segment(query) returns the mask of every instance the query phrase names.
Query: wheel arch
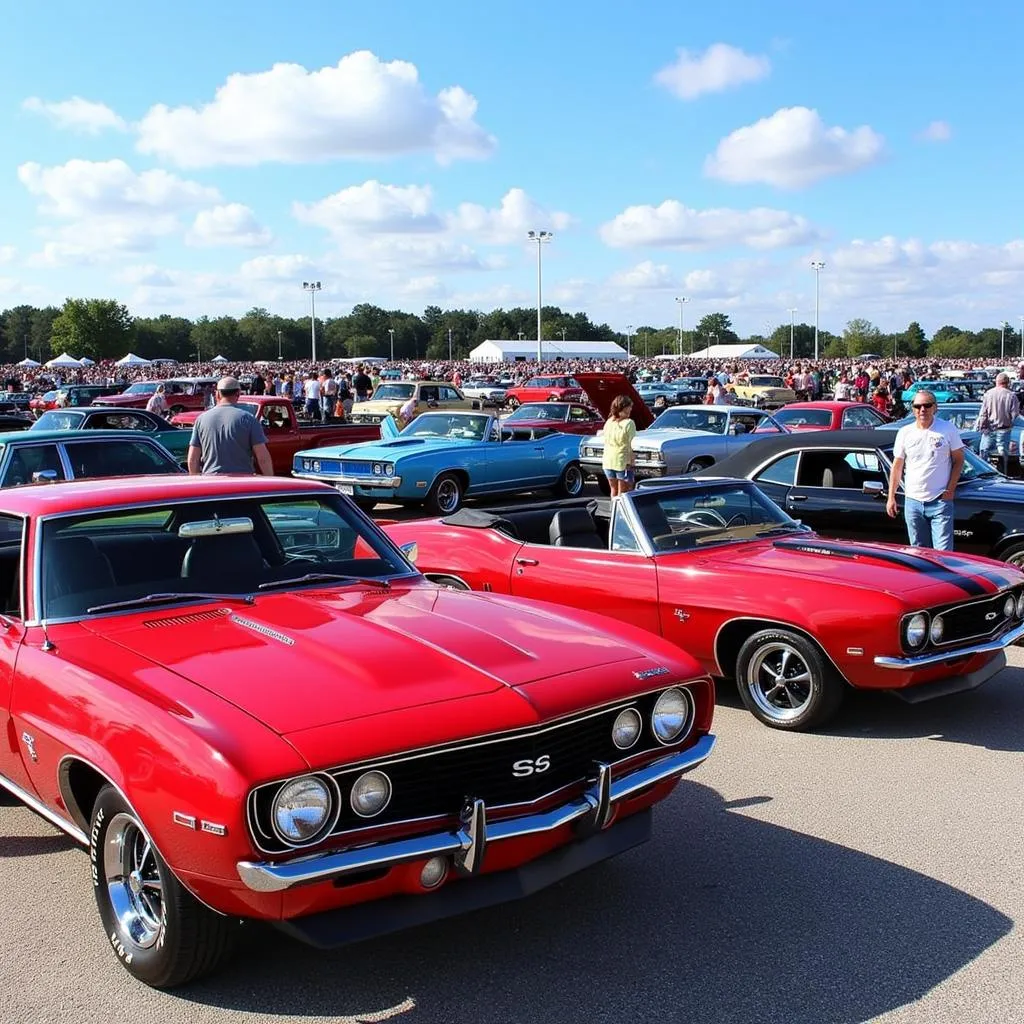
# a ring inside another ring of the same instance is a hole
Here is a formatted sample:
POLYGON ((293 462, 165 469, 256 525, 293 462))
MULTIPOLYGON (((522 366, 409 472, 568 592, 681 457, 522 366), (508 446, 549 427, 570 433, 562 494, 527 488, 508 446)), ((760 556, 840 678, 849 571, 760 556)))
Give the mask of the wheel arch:
POLYGON ((427 572, 422 574, 426 579, 438 585, 448 585, 442 581, 450 580, 454 581, 462 585, 466 591, 472 591, 471 587, 465 579, 456 573, 450 572, 427 572))
POLYGON ((1011 549, 1018 546, 1024 545, 1024 532, 1009 532, 1002 535, 993 546, 990 557, 1003 560, 1006 553, 1011 549))
POLYGON ((446 475, 452 475, 458 478, 465 494, 470 486, 470 480, 469 471, 463 467, 446 467, 436 471, 427 490, 428 494, 432 492, 438 481, 442 477, 446 475))
POLYGON ((748 638, 763 629, 783 629, 799 635, 813 645, 822 655, 845 685, 851 685, 828 651, 817 637, 805 628, 795 624, 763 617, 747 617, 737 616, 726 621, 719 628, 715 636, 713 648, 714 660, 718 675, 723 678, 735 679, 735 657, 726 672, 723 660, 723 652, 730 649, 737 653, 748 638))

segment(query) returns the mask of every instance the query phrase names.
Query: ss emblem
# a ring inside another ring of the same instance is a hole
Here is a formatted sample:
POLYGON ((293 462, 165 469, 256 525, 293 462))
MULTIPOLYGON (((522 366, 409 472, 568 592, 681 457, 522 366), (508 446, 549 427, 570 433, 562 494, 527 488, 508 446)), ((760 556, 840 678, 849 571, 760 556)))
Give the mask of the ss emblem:
POLYGON ((546 772, 551 766, 550 755, 542 755, 534 759, 521 759, 514 762, 512 768, 514 777, 525 777, 546 772))

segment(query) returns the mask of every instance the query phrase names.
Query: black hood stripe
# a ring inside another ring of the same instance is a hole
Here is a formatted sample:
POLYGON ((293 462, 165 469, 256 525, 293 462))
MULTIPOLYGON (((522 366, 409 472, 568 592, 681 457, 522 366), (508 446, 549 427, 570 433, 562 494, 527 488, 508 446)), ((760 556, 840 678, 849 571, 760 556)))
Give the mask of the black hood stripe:
POLYGON ((968 569, 977 576, 987 579, 1000 589, 1016 585, 1021 581, 990 566, 980 566, 955 557, 946 555, 946 560, 948 564, 958 567, 968 569))
POLYGON ((851 559, 859 557, 872 558, 913 570, 958 587, 970 596, 985 596, 990 592, 976 579, 969 575, 956 572, 948 567, 925 558, 898 551, 842 545, 819 540, 811 541, 781 541, 774 541, 774 547, 785 550, 801 551, 806 553, 831 555, 851 559))

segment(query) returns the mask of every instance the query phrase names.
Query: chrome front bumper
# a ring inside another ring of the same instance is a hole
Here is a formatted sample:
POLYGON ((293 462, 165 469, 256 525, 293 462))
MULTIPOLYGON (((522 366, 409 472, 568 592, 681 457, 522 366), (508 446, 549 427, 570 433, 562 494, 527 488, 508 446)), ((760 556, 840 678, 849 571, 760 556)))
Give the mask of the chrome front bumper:
POLYGON ((598 777, 582 796, 545 812, 489 823, 483 801, 476 800, 466 806, 459 829, 377 844, 346 851, 316 854, 285 862, 239 861, 236 866, 240 878, 249 889, 259 892, 279 892, 299 886, 326 881, 354 872, 384 868, 434 856, 451 856, 458 867, 466 873, 479 872, 487 844, 552 831, 579 820, 597 830, 606 827, 615 804, 650 786, 676 778, 698 766, 709 756, 716 742, 715 735, 706 735, 690 748, 663 758, 612 782, 610 765, 598 764, 598 777))
POLYGON ((879 667, 892 669, 909 670, 919 669, 941 664, 953 660, 980 654, 997 652, 1014 643, 1024 637, 1024 622, 1013 629, 997 637, 973 645, 944 650, 938 650, 920 654, 901 657, 878 656, 874 657, 874 664, 879 667))
POLYGON ((341 474, 318 474, 293 471, 292 475, 297 478, 313 480, 330 484, 342 484, 367 488, 383 488, 396 489, 401 486, 402 478, 398 476, 385 477, 379 476, 353 476, 341 474))

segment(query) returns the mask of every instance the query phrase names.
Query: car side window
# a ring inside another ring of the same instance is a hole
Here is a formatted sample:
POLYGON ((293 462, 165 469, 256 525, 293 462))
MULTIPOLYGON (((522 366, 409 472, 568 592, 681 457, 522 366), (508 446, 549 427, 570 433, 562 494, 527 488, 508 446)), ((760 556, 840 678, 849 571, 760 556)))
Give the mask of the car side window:
POLYGON ((581 407, 574 406, 570 408, 570 419, 576 421, 583 421, 587 419, 586 410, 581 407))
POLYGON ((8 515, 0 515, 0 613, 9 617, 21 619, 23 615, 21 604, 21 558, 23 522, 19 517, 8 515))
POLYGON ((419 399, 425 402, 438 401, 439 388, 433 387, 424 387, 420 389, 419 399))
POLYGON ((13 448, 8 465, 4 472, 0 487, 18 486, 33 483, 34 474, 44 472, 55 472, 57 481, 66 479, 56 443, 13 448))
POLYGON ((163 453, 158 446, 148 442, 126 439, 115 444, 109 440, 72 442, 66 443, 66 450, 75 478, 102 477, 177 472, 178 468, 171 458, 163 453))
POLYGON ((886 476, 876 454, 871 451, 859 451, 845 452, 835 450, 804 452, 799 464, 798 486, 832 489, 861 490, 867 482, 886 484, 886 476))
POLYGON ((866 407, 848 409, 844 411, 842 424, 843 428, 872 428, 879 422, 877 417, 866 407))
POLYGON ((611 550, 619 552, 640 552, 641 548, 634 531, 626 517, 620 510, 616 509, 611 531, 611 550))
POLYGON ((797 465, 799 458, 799 453, 790 453, 777 460, 763 470, 756 479, 760 481, 777 484, 784 486, 794 486, 796 482, 797 465))

